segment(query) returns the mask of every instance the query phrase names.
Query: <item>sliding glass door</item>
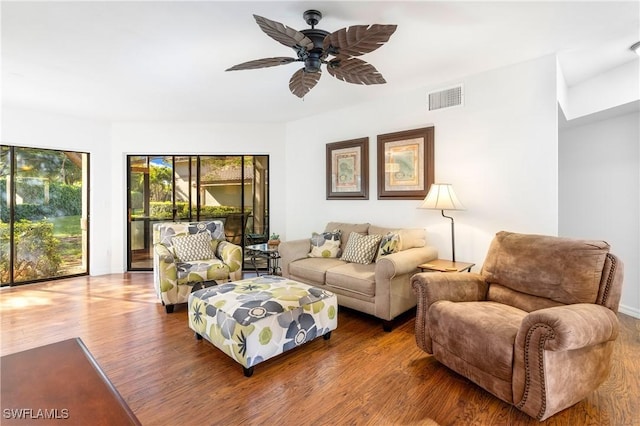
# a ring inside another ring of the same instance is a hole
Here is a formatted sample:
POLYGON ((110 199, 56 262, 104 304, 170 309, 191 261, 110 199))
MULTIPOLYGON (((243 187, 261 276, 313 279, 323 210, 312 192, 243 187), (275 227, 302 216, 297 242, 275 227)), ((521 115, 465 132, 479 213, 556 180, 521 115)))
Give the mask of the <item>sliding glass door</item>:
POLYGON ((168 221, 222 220, 225 224, 226 240, 242 246, 248 243, 266 241, 268 234, 268 156, 256 155, 221 156, 215 155, 173 155, 169 156, 137 155, 128 157, 128 270, 152 270, 152 231, 154 223, 168 221))
POLYGON ((19 147, 0 145, 0 283, 4 286, 84 274, 88 274, 88 214, 89 210, 88 201, 89 154, 78 152, 19 147))

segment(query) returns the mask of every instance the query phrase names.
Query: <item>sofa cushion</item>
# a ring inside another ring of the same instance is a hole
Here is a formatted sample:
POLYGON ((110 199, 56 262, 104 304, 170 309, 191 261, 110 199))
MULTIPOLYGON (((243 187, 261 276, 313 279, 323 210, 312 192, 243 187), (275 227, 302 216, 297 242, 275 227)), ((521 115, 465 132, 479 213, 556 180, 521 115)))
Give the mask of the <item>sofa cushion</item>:
POLYGON ((369 229, 370 225, 369 223, 359 224, 346 223, 336 222, 329 222, 325 228, 325 232, 330 231, 337 230, 341 230, 341 246, 343 250, 348 240, 349 236, 351 232, 356 232, 362 234, 367 234, 369 229))
POLYGON ((338 229, 331 232, 317 233, 313 233, 310 241, 311 245, 311 250, 308 256, 311 257, 318 257, 335 258, 339 256, 340 252, 340 237, 341 233, 338 229))
POLYGON ((605 241, 589 241, 538 235, 517 234, 503 231, 496 234, 491 244, 483 267, 482 274, 487 282, 496 283, 516 291, 550 299, 564 304, 583 303, 596 303, 604 264, 610 246, 605 241))
POLYGON ((334 266, 326 271, 326 285, 330 287, 360 294, 371 297, 375 296, 375 264, 369 264, 348 263, 337 266, 334 266))
POLYGON ((215 250, 212 244, 211 234, 208 232, 200 232, 202 233, 174 236, 171 240, 175 255, 181 262, 187 262, 210 259, 216 259, 215 250))
POLYGON ((364 235, 354 232, 352 232, 344 249, 341 259, 347 262, 366 264, 372 263, 377 253, 382 236, 377 234, 369 235, 364 235))
POLYGON ((305 281, 314 283, 315 284, 325 284, 325 274, 327 270, 337 266, 344 265, 346 262, 336 258, 305 258, 289 263, 289 274, 305 281))
POLYGON ((526 312, 508 305, 491 302, 466 302, 436 301, 429 309, 430 323, 429 325, 432 339, 456 357, 477 368, 482 371, 491 371, 493 375, 502 380, 511 382, 513 367, 513 356, 515 338, 526 312), (491 344, 486 343, 491 340, 491 344))

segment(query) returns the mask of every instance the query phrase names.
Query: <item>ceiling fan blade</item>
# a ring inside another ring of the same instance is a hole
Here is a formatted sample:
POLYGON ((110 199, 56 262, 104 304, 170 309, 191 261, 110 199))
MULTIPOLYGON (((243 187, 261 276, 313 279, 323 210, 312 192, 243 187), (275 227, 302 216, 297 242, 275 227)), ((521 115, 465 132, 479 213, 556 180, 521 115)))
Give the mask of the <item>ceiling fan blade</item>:
POLYGON ((395 32, 397 25, 385 25, 375 24, 370 26, 364 25, 358 25, 338 30, 326 36, 323 43, 323 47, 324 51, 337 56, 359 56, 374 51, 388 41, 391 35, 395 32))
POLYGON ((313 47, 313 43, 309 38, 299 31, 279 23, 257 15, 253 15, 257 23, 266 34, 275 40, 288 47, 298 50, 301 48, 310 51, 313 47))
POLYGON ((383 84, 387 82, 374 66, 358 58, 341 58, 330 61, 327 65, 327 69, 330 74, 338 79, 349 83, 369 85, 376 84, 383 84))
POLYGON ((296 96, 300 98, 304 97, 317 83, 321 76, 321 71, 311 73, 307 72, 302 68, 294 73, 289 82, 289 87, 292 93, 296 96))
POLYGON ((235 65, 227 69, 226 71, 240 70, 255 69, 275 66, 287 64, 293 62, 298 61, 298 59, 286 57, 275 57, 271 58, 266 58, 254 60, 235 65))

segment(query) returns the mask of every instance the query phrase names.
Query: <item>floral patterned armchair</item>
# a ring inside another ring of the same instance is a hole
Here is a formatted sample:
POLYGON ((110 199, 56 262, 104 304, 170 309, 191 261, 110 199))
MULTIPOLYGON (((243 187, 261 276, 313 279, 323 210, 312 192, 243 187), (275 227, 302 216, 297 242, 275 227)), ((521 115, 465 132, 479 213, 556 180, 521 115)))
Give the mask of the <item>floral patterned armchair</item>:
POLYGON ((219 221, 183 223, 175 222, 157 223, 153 225, 153 255, 154 287, 159 298, 165 307, 167 313, 173 312, 174 305, 186 302, 195 285, 201 286, 203 282, 223 282, 240 280, 242 276, 243 253, 241 247, 226 241, 223 222, 219 221))

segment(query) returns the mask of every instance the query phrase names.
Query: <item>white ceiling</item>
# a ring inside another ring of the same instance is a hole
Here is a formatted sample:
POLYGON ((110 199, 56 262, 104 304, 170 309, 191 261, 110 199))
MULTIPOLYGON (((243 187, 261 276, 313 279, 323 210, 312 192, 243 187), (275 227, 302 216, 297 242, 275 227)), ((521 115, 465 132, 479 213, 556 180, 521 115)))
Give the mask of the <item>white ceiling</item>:
POLYGON ((386 94, 445 84, 482 71, 557 53, 568 85, 575 85, 592 76, 638 58, 628 48, 640 38, 640 1, 620 2, 541 2, 349 1, 289 1, 275 2, 161 1, 115 2, 110 1, 36 2, 6 1, 1 2, 2 70, 2 103, 112 121, 191 121, 246 122, 287 121, 357 104, 386 94), (295 56, 293 51, 269 38, 256 24, 251 14, 257 14, 297 29, 309 28, 301 16, 306 9, 318 9, 325 15, 317 27, 331 32, 347 26, 359 24, 398 24, 398 29, 387 44, 361 58, 374 65, 388 81, 385 85, 363 86, 344 83, 324 72, 319 84, 302 100, 289 93, 288 80, 302 64, 296 63, 271 68, 225 72, 228 67, 248 60, 276 56, 295 56))

